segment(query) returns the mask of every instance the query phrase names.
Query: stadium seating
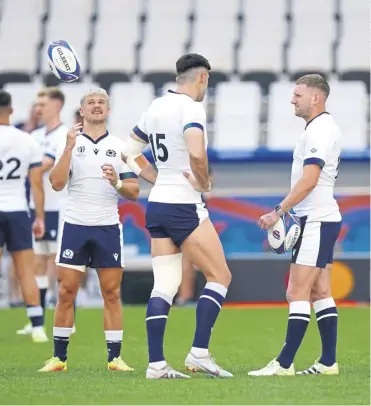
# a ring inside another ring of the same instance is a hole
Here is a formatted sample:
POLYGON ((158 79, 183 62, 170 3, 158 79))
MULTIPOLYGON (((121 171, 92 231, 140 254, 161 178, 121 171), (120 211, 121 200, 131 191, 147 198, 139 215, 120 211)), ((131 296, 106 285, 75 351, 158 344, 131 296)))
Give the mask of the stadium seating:
POLYGON ((136 48, 141 38, 141 29, 140 18, 143 12, 143 2, 136 0, 105 0, 98 2, 98 14, 94 32, 95 32, 91 58, 91 70, 94 75, 94 79, 107 89, 115 82, 129 81, 129 77, 137 67, 136 48))
POLYGON ((56 40, 65 40, 73 45, 76 52, 79 57, 83 72, 87 70, 88 64, 88 57, 87 48, 90 41, 92 30, 91 21, 94 11, 94 0, 62 0, 50 0, 50 9, 46 26, 46 33, 44 46, 41 54, 42 56, 41 72, 47 76, 48 83, 55 85, 57 81, 54 76, 50 73, 50 69, 47 62, 47 48, 50 43, 56 40))
POLYGON ((144 82, 137 83, 117 83, 111 86, 111 98, 112 110, 110 120, 110 127, 112 132, 119 138, 125 139, 131 130, 137 123, 143 112, 150 104, 155 96, 154 92, 154 88, 152 84, 144 82))
POLYGON ((296 0, 291 2, 292 6, 291 11, 292 18, 291 29, 291 39, 288 51, 288 70, 291 74, 292 78, 295 79, 304 73, 315 72, 325 74, 331 72, 333 65, 333 48, 336 35, 335 8, 335 0, 311 0, 310 7, 307 0, 296 0))
POLYGON ((31 1, 17 0, 4 0, 2 4, 0 39, 0 86, 5 83, 13 81, 22 82, 29 81, 32 74, 34 74, 38 66, 38 47, 42 37, 42 25, 41 21, 45 12, 44 5, 44 0, 35 0, 31 1))
POLYGON ((368 87, 368 91, 370 91, 370 62, 369 53, 370 47, 369 43, 370 25, 369 14, 370 16, 369 3, 367 0, 359 0, 355 1, 349 0, 342 0, 340 4, 341 22, 340 30, 341 34, 340 42, 337 57, 337 69, 343 79, 350 80, 364 80, 368 87))
MULTIPOLYGON (((63 0, 0 0, 0 88, 7 82, 14 89, 23 89, 28 96, 24 98, 14 97, 17 110, 13 120, 25 119, 33 100, 36 87, 20 83, 33 81, 59 85, 58 79, 48 72, 46 50, 50 42, 57 39, 64 39, 70 42, 76 50, 81 61, 83 75, 79 83, 94 82, 111 91, 118 105, 118 95, 125 89, 142 89, 138 95, 130 93, 132 99, 127 108, 127 114, 113 107, 112 123, 120 132, 130 127, 137 118, 139 106, 147 106, 154 94, 160 95, 165 87, 175 81, 175 61, 183 52, 197 52, 205 55, 211 62, 210 88, 204 102, 208 117, 210 140, 215 133, 214 147, 224 150, 233 144, 222 139, 228 119, 236 115, 233 125, 240 131, 243 122, 248 126, 247 137, 233 137, 237 148, 250 149, 265 143, 274 150, 290 149, 303 123, 294 116, 290 105, 292 84, 283 80, 293 81, 304 73, 319 72, 332 81, 334 87, 328 103, 344 131, 346 149, 361 150, 367 146, 367 111, 365 88, 359 81, 366 83, 366 91, 370 93, 369 28, 369 5, 367 0, 231 0, 218 2, 217 8, 214 0, 63 0), (250 110, 237 104, 234 99, 250 104, 250 110), (124 114, 130 124, 123 124, 119 114, 124 114), (241 88, 252 93, 245 97, 241 88), (138 84, 138 80, 148 82, 142 86, 138 84), (354 117, 355 124, 351 125, 350 117, 354 117), (345 114, 346 108, 353 114, 345 114)), ((70 124, 80 99, 77 95, 68 100, 63 116, 70 124)), ((73 95, 80 88, 68 85, 61 86, 73 95)))
POLYGON ((226 80, 231 73, 233 73, 235 65, 235 48, 238 38, 238 13, 240 1, 236 0, 220 1, 216 7, 214 0, 197 0, 195 3, 195 19, 191 44, 190 51, 205 55, 211 63, 212 69, 212 73, 210 77, 210 85, 213 86, 220 81, 226 80))
POLYGON ((191 10, 191 0, 179 0, 172 2, 165 0, 149 0, 147 3, 145 34, 140 53, 140 66, 144 81, 153 82, 158 89, 166 82, 174 79, 175 66, 175 62, 185 51, 187 41, 189 41, 189 32, 190 22, 189 17, 191 10))
POLYGON ((11 94, 12 98, 13 113, 11 117, 11 124, 17 124, 26 121, 29 117, 30 113, 30 109, 35 102, 37 93, 40 89, 40 83, 32 82, 30 83, 8 83, 4 86, 4 90, 8 91, 11 94))
POLYGON ((243 2, 243 10, 244 18, 241 45, 238 56, 238 70, 241 75, 243 80, 256 80, 260 82, 266 92, 270 83, 276 80, 277 75, 283 70, 284 46, 288 33, 287 21, 285 20, 286 6, 286 0, 247 0, 243 2))
POLYGON ((361 81, 341 81, 343 82, 330 83, 331 91, 327 104, 327 109, 333 116, 340 128, 343 136, 341 142, 343 150, 363 151, 368 147, 366 134, 367 130, 367 111, 368 107, 367 98, 367 91, 365 83, 361 81))
POLYGON ((216 86, 215 103, 216 104, 215 115, 214 134, 213 147, 221 152, 225 152, 233 150, 246 151, 256 149, 259 145, 260 108, 261 102, 261 91, 260 87, 257 83, 251 82, 240 83, 238 82, 224 82, 216 86))

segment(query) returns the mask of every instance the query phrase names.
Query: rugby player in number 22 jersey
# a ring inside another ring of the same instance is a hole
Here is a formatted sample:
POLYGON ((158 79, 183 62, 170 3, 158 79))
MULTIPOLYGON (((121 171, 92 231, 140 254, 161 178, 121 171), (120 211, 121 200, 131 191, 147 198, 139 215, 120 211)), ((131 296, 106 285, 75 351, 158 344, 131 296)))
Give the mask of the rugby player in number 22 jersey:
POLYGON ((9 125, 10 115, 12 114, 11 97, 9 93, 0 90, 0 262, 4 245, 11 254, 16 273, 19 279, 24 301, 27 307, 27 313, 32 327, 31 334, 34 342, 44 342, 48 340, 43 328, 43 310, 40 304, 39 291, 34 274, 35 262, 34 253, 32 247, 32 228, 36 238, 42 238, 44 234, 44 192, 42 184, 42 176, 41 163, 43 156, 42 151, 30 135, 9 125), (29 176, 36 212, 33 227, 28 209, 25 185, 27 174, 29 176))

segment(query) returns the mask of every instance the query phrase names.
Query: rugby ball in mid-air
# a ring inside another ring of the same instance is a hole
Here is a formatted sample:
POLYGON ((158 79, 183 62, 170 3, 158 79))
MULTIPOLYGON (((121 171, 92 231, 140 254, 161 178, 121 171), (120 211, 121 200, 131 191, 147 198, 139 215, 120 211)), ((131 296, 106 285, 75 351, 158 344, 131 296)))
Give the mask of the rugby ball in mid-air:
POLYGON ((54 75, 63 82, 72 82, 78 80, 80 76, 80 64, 77 56, 72 46, 67 43, 68 42, 61 40, 52 42, 49 46, 47 51, 48 57, 48 62, 51 70, 54 75))
POLYGON ((278 254, 282 254, 287 252, 293 249, 299 238, 301 231, 300 221, 298 217, 290 213, 285 213, 278 221, 277 223, 268 230, 268 242, 270 247, 272 251, 278 254))

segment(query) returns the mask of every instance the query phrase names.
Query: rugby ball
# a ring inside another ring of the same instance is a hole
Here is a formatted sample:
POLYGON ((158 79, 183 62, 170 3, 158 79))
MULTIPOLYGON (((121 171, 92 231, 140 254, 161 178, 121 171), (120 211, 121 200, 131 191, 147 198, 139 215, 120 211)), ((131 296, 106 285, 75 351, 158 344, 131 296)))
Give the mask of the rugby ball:
POLYGON ((300 219, 295 215, 290 213, 286 213, 279 219, 277 223, 268 230, 268 242, 270 247, 272 251, 278 254, 283 254, 293 249, 299 238, 301 232, 300 219))
POLYGON ((47 53, 49 66, 52 72, 57 78, 63 82, 73 82, 79 79, 81 67, 77 56, 72 46, 67 43, 68 42, 62 40, 58 40, 53 42, 49 45, 47 53))

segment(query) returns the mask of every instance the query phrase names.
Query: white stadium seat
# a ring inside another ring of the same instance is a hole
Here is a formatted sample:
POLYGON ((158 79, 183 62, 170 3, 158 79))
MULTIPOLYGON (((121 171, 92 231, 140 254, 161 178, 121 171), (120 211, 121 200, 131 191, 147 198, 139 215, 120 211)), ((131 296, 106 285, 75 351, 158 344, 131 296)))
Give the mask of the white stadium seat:
POLYGON ((292 2, 292 33, 288 55, 288 68, 289 72, 313 71, 326 72, 330 72, 333 66, 332 48, 336 37, 336 29, 335 10, 336 0, 311 0, 309 5, 308 0, 296 0, 292 2))
POLYGON ((298 139, 305 127, 305 123, 304 119, 296 117, 295 114, 293 105, 291 105, 291 101, 295 85, 295 83, 285 82, 275 82, 270 87, 269 92, 267 140, 267 147, 273 150, 293 150, 298 139))
POLYGON ((99 16, 97 21, 95 30, 96 34, 92 54, 92 73, 123 71, 131 73, 135 67, 135 46, 140 38, 140 15, 143 10, 143 2, 138 0, 105 0, 99 2, 99 16))
POLYGON ((368 0, 342 0, 340 4, 341 10, 342 20, 340 36, 340 42, 338 50, 337 68, 340 72, 353 71, 370 71, 370 45, 369 41, 370 31, 370 4, 368 0))
POLYGON ((15 124, 23 122, 29 118, 32 105, 34 104, 37 98, 37 93, 42 87, 42 85, 34 82, 35 83, 8 83, 4 86, 4 90, 10 93, 12 98, 12 106, 14 111, 11 117, 11 123, 15 124))
POLYGON ((330 83, 330 95, 327 102, 327 109, 332 115, 339 126, 342 134, 342 138, 341 142, 343 150, 361 151, 367 149, 367 119, 368 97, 365 83, 361 81, 341 81, 343 82, 330 83))
POLYGON ((195 52, 204 55, 209 61, 213 70, 227 73, 232 73, 234 66, 234 45, 238 37, 238 25, 237 14, 240 8, 240 0, 231 0, 218 2, 217 7, 214 0, 195 0, 195 18, 193 36, 194 39, 191 45, 190 52, 195 52))
POLYGON ((245 151, 257 148, 259 144, 260 109, 261 103, 261 92, 259 84, 254 82, 225 82, 217 85, 215 97, 215 118, 213 147, 220 151, 229 151, 234 150, 245 151))
POLYGON ((287 35, 287 23, 285 19, 286 5, 286 0, 243 0, 243 10, 245 18, 244 22, 242 38, 242 43, 238 58, 239 60, 239 72, 244 73, 260 71, 279 72, 282 70, 283 62, 283 45, 287 35))
POLYGON ((112 85, 111 90, 111 113, 109 127, 114 135, 122 139, 126 139, 131 130, 137 123, 154 98, 154 88, 152 84, 143 82, 141 83, 117 83, 112 85))
POLYGON ((74 117, 75 111, 80 108, 80 102, 82 97, 85 93, 91 89, 99 87, 94 83, 85 83, 62 83, 60 86, 61 91, 65 94, 65 104, 62 111, 61 118, 64 123, 69 127, 74 124, 74 117))
POLYGON ((140 69, 143 74, 162 71, 170 71, 175 72, 175 62, 185 52, 185 42, 189 39, 190 25, 189 19, 191 2, 190 0, 147 0, 147 16, 146 20, 144 42, 141 48, 140 69))
POLYGON ((3 4, 0 28, 0 72, 24 72, 30 74, 34 73, 37 68, 37 46, 41 39, 41 19, 45 12, 44 8, 45 4, 44 0, 34 0, 30 1, 18 0, 4 0, 3 4))
POLYGON ((66 40, 75 50, 80 61, 82 73, 87 70, 87 46, 90 40, 91 30, 91 19, 93 12, 94 0, 51 0, 51 5, 49 17, 46 27, 46 36, 45 45, 42 54, 42 73, 49 73, 50 71, 47 61, 47 49, 50 43, 56 40, 66 40))

